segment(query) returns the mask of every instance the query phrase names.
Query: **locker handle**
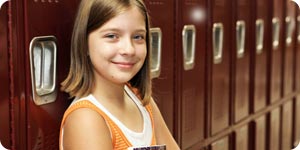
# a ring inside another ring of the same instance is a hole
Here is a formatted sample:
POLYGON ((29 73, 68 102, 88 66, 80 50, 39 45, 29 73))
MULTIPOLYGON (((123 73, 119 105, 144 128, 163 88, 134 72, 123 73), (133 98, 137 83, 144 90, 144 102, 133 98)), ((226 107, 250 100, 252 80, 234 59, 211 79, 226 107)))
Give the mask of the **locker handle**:
POLYGON ((183 62, 184 68, 184 70, 190 70, 194 68, 195 62, 195 53, 196 35, 196 29, 194 25, 185 25, 182 32, 183 51, 183 56, 184 64, 183 62))
POLYGON ((236 41, 237 46, 236 44, 237 48, 237 58, 242 58, 244 56, 245 48, 245 29, 246 31, 245 21, 241 20, 239 20, 238 22, 237 20, 236 27, 236 39, 237 43, 236 41))
POLYGON ((162 33, 160 28, 151 28, 150 31, 150 41, 151 63, 150 67, 151 69, 151 78, 156 78, 160 76, 161 68, 161 53, 162 37, 162 33))
POLYGON ((258 19, 257 21, 256 19, 256 53, 258 54, 262 53, 263 48, 264 32, 264 21, 262 19, 258 19))
POLYGON ((297 16, 297 24, 298 28, 296 29, 298 29, 297 34, 297 40, 299 44, 300 42, 300 16, 297 16))
POLYGON ((35 104, 40 105, 52 102, 56 101, 55 100, 57 95, 56 88, 56 52, 57 54, 56 38, 53 36, 41 36, 39 37, 35 37, 31 40, 29 49, 30 65, 31 72, 32 92, 33 100, 35 104))
POLYGON ((286 41, 285 39, 286 45, 290 45, 292 42, 292 36, 294 28, 294 20, 289 16, 288 15, 285 19, 286 27, 286 41))
POLYGON ((222 58, 223 42, 224 33, 223 24, 221 23, 214 23, 213 26, 213 52, 214 60, 214 64, 218 64, 222 62, 222 58))
POLYGON ((300 16, 297 16, 297 24, 298 28, 297 26, 298 29, 297 34, 297 39, 299 43, 300 41, 300 16))
POLYGON ((273 18, 272 21, 272 45, 274 50, 276 50, 278 48, 279 44, 280 27, 280 23, 278 18, 273 18))

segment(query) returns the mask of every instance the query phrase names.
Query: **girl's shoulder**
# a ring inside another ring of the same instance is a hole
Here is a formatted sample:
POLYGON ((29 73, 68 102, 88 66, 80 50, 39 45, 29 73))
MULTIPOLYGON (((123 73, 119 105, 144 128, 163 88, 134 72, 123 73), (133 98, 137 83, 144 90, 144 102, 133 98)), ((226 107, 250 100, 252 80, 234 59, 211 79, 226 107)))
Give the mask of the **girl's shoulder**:
POLYGON ((107 145, 112 145, 106 143, 111 143, 110 132, 103 117, 95 110, 95 106, 90 102, 86 100, 82 100, 75 103, 68 108, 64 117, 63 124, 63 131, 64 129, 63 139, 64 147, 68 146, 71 150, 71 147, 78 149, 91 148, 91 149, 107 145), (100 142, 94 142, 96 141, 102 141, 100 142))

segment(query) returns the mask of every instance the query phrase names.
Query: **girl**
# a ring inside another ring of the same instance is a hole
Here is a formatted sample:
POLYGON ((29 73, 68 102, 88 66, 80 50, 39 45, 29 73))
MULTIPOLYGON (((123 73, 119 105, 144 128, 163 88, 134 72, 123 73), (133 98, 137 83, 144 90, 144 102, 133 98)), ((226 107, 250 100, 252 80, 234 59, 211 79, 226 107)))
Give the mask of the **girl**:
POLYGON ((160 113, 157 106, 151 97, 151 86, 149 66, 149 36, 148 15, 144 3, 140 0, 82 0, 80 4, 75 22, 72 39, 71 52, 71 64, 69 73, 66 79, 62 83, 62 89, 75 98, 71 105, 66 111, 62 121, 60 135, 60 150, 67 150, 71 149, 82 150, 95 150, 128 149, 132 147, 156 145, 166 145, 167 149, 174 150, 180 149, 179 148, 169 131, 160 113))

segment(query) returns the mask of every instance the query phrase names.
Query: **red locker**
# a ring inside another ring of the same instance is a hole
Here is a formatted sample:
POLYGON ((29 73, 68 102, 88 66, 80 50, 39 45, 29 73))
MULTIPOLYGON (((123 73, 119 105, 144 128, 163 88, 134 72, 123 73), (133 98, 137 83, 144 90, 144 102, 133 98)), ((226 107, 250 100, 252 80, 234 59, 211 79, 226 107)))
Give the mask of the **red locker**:
POLYGON ((266 117, 264 116, 263 116, 259 117, 259 118, 255 120, 254 125, 255 123, 254 128, 254 137, 252 137, 254 140, 254 146, 255 150, 265 150, 266 148, 266 139, 265 141, 266 137, 266 117))
POLYGON ((280 107, 278 107, 271 111, 269 115, 269 129, 268 127, 269 133, 269 140, 268 142, 269 146, 269 150, 280 150, 280 142, 282 138, 280 138, 280 121, 281 123, 280 110, 281 110, 280 107))
POLYGON ((283 94, 285 95, 291 93, 293 90, 293 76, 294 70, 293 72, 294 58, 294 53, 296 37, 295 34, 296 12, 296 8, 298 7, 295 2, 290 1, 286 1, 286 7, 285 26, 285 41, 284 58, 283 57, 284 62, 284 66, 283 75, 284 79, 283 86, 284 84, 283 90, 284 90, 283 94))
POLYGON ((292 132, 293 114, 293 101, 289 100, 291 101, 289 101, 282 105, 282 118, 281 135, 282 138, 281 143, 281 150, 289 150, 293 148, 292 145, 292 132))
POLYGON ((210 96, 211 116, 211 128, 210 130, 212 135, 217 133, 229 126, 229 110, 230 74, 230 68, 231 34, 231 16, 232 18, 231 6, 232 0, 215 0, 210 2, 211 8, 210 26, 208 31, 210 32, 208 39, 209 43, 208 49, 210 69, 209 73, 210 78, 209 83, 211 91, 209 92, 210 96))
POLYGON ((298 93, 300 90, 300 78, 299 80, 300 74, 300 12, 298 8, 297 11, 297 20, 296 24, 297 34, 296 38, 297 40, 295 41, 296 45, 295 50, 296 48, 295 53, 295 57, 296 55, 295 59, 296 63, 295 68, 295 78, 296 82, 295 80, 296 86, 295 84, 295 89, 298 93))
POLYGON ((1 81, 0 88, 0 98, 1 96, 0 103, 0 116, 1 120, 0 127, 0 143, 5 147, 10 149, 11 144, 10 141, 11 138, 10 133, 10 126, 9 111, 10 113, 9 107, 10 103, 9 98, 9 91, 10 87, 9 80, 9 53, 8 49, 9 45, 8 41, 9 37, 8 24, 8 3, 6 3, 1 7, 0 12, 0 58, 1 62, 0 67, 0 77, 1 81))
POLYGON ((272 47, 270 51, 271 59, 270 58, 271 63, 270 84, 270 103, 274 102, 280 99, 281 97, 281 76, 282 68, 280 67, 282 64, 282 54, 284 42, 284 22, 285 24, 283 13, 285 1, 283 0, 273 0, 272 25, 272 47))
POLYGON ((248 146, 249 140, 248 129, 248 125, 246 125, 236 130, 234 135, 235 141, 234 140, 235 144, 235 150, 248 150, 249 144, 248 146))
POLYGON ((232 59, 234 67, 233 81, 233 85, 234 89, 233 88, 234 95, 233 99, 234 103, 234 121, 237 122, 249 114, 249 86, 250 64, 250 57, 249 53, 250 47, 250 32, 249 27, 251 23, 250 21, 251 8, 250 1, 244 0, 236 0, 236 9, 234 12, 236 19, 233 20, 233 25, 236 25, 231 29, 234 29, 232 36, 233 36, 233 46, 232 50, 233 50, 231 59, 232 59))
POLYGON ((266 86, 267 78, 266 80, 267 74, 267 54, 270 49, 269 43, 271 38, 270 33, 270 21, 269 14, 271 9, 270 8, 272 7, 265 7, 270 5, 268 0, 256 0, 255 3, 256 14, 254 18, 254 22, 252 22, 253 28, 253 35, 252 33, 253 39, 253 43, 251 43, 253 48, 251 53, 252 57, 252 71, 251 75, 253 87, 253 96, 251 100, 253 103, 252 107, 252 111, 255 112, 265 107, 266 105, 266 86))
POLYGON ((187 0, 183 1, 177 1, 176 20, 176 52, 175 56, 176 60, 175 85, 176 86, 175 97, 177 104, 176 112, 178 112, 177 120, 176 124, 177 128, 177 138, 182 148, 185 149, 204 139, 205 133, 205 126, 204 122, 205 118, 205 104, 204 99, 205 93, 205 78, 206 46, 204 41, 206 40, 206 17, 207 13, 206 2, 205 0, 187 0))
MULTIPOLYGON (((296 55, 295 62, 296 60, 295 73, 295 89, 299 94, 300 88, 300 78, 299 80, 300 72, 300 12, 298 8, 297 11, 297 27, 296 25, 297 33, 297 41, 295 42, 296 44, 296 55)), ((296 146, 297 146, 300 141, 300 95, 298 94, 295 100, 294 107, 294 134, 295 132, 294 136, 293 145, 296 146)))
MULTIPOLYGON (((42 1, 37 0, 33 1, 24 1, 24 12, 22 13, 24 17, 24 46, 21 50, 25 53, 25 79, 26 91, 25 96, 26 120, 27 132, 26 136, 27 142, 27 149, 58 149, 58 140, 61 118, 66 108, 71 101, 68 99, 68 95, 59 91, 60 83, 66 77, 69 67, 70 47, 71 31, 72 33, 73 22, 79 0, 72 0, 62 1, 58 0, 52 1, 42 1), (43 76, 44 78, 39 79, 38 76, 46 72, 49 76, 43 76), (45 57, 48 63, 44 63, 40 66, 38 65, 45 57), (45 96, 44 93, 38 93, 39 90, 48 92, 45 96), (45 86, 40 86, 42 81, 45 86), (48 91, 51 87, 55 88, 48 91), (51 68, 46 71, 45 68, 51 68), (41 67, 40 70, 37 68, 41 67)), ((22 3, 22 1, 16 1, 16 3, 22 3)))
POLYGON ((151 32, 152 38, 154 42, 152 42, 152 48, 153 66, 157 66, 157 68, 153 67, 152 69, 153 81, 152 79, 153 87, 153 97, 156 101, 165 120, 167 124, 170 131, 173 132, 174 130, 174 104, 175 106, 174 99, 173 89, 174 85, 174 37, 175 36, 174 31, 175 27, 174 23, 175 17, 174 15, 175 3, 173 0, 163 1, 151 0, 147 0, 146 3, 149 13, 151 20, 151 32), (160 15, 163 13, 165 15, 160 15))
POLYGON ((210 150, 228 150, 230 149, 229 145, 230 147, 229 142, 229 137, 225 137, 217 141, 212 143, 211 146, 210 150))

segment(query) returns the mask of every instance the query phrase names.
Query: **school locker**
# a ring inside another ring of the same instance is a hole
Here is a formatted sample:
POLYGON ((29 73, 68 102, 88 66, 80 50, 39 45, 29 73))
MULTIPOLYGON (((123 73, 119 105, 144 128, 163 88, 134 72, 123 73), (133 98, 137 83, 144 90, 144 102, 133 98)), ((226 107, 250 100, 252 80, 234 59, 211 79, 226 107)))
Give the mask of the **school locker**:
POLYGON ((71 101, 68 97, 69 96, 59 90, 60 84, 65 78, 69 70, 70 52, 70 42, 74 18, 75 16, 79 0, 55 1, 35 1, 24 1, 24 28, 25 26, 24 44, 25 62, 26 71, 24 72, 26 81, 26 99, 25 99, 27 130, 27 149, 58 149, 58 139, 61 119, 64 112, 71 101), (48 74, 44 76, 40 74, 48 74))
POLYGON ((268 150, 280 150, 280 142, 282 138, 280 138, 280 125, 281 119, 280 114, 281 110, 279 106, 278 108, 276 108, 269 113, 268 120, 268 127, 269 133, 268 137, 269 137, 267 143, 268 141, 268 150))
POLYGON ((9 56, 8 47, 9 45, 8 40, 9 36, 8 25, 8 17, 7 13, 8 9, 8 3, 6 3, 1 7, 0 12, 0 62, 1 60, 0 67, 0 77, 1 81, 0 88, 0 98, 1 96, 0 103, 0 116, 1 120, 0 127, 0 143, 5 147, 10 149, 10 144, 11 146, 10 140, 11 136, 10 135, 10 128, 9 111, 10 113, 9 107, 10 103, 9 98, 9 91, 10 87, 9 80, 9 56))
POLYGON ((230 147, 229 142, 229 137, 225 137, 217 141, 212 143, 210 147, 210 150, 228 150, 230 149, 229 145, 230 147))
POLYGON ((211 125, 210 134, 213 135, 221 131, 229 126, 229 108, 230 102, 229 104, 230 74, 230 66, 231 36, 231 23, 232 17, 231 6, 232 0, 215 0, 213 1, 209 1, 211 8, 209 8, 211 12, 211 16, 209 20, 210 21, 208 41, 209 45, 208 48, 209 68, 209 89, 212 89, 209 93, 209 97, 211 109, 210 114, 211 125))
POLYGON ((249 130, 248 125, 245 125, 237 129, 236 130, 234 133, 234 140, 235 146, 234 150, 248 150, 249 144, 249 134, 248 136, 249 130))
POLYGON ((258 0, 254 1, 255 5, 253 6, 255 6, 254 10, 257 10, 253 13, 255 14, 254 19, 252 23, 253 27, 252 41, 254 41, 250 44, 252 45, 251 53, 252 65, 251 80, 253 85, 252 90, 253 90, 251 102, 252 107, 251 111, 254 112, 258 111, 266 106, 266 86, 267 78, 266 80, 267 74, 267 55, 268 51, 270 48, 269 44, 271 35, 269 14, 271 9, 270 9, 269 5, 270 5, 268 0, 258 0))
POLYGON ((265 150, 266 148, 266 132, 267 134, 266 129, 266 118, 265 116, 261 116, 255 120, 254 123, 254 132, 253 130, 254 134, 252 138, 251 137, 252 142, 254 142, 253 148, 255 149, 253 150, 265 150))
POLYGON ((174 58, 175 54, 174 47, 174 32, 175 26, 173 22, 175 18, 174 17, 175 2, 172 0, 164 1, 150 0, 146 0, 146 4, 149 11, 151 28, 150 34, 152 38, 152 45, 150 50, 152 58, 151 71, 152 76, 153 96, 157 104, 170 131, 173 133, 174 129, 174 121, 175 117, 173 111, 174 113, 174 96, 173 92, 174 82, 174 58), (163 13, 165 15, 160 15, 163 13))
POLYGON ((270 79, 270 97, 269 102, 271 103, 276 101, 280 99, 281 97, 281 79, 282 67, 280 67, 282 64, 282 55, 284 42, 284 31, 283 29, 285 21, 283 14, 284 15, 283 9, 284 11, 285 1, 283 0, 273 0, 273 5, 272 20, 272 34, 271 32, 272 38, 270 54, 271 56, 270 62, 271 66, 270 79))
POLYGON ((282 138, 281 143, 281 150, 288 150, 292 149, 292 135, 293 129, 292 131, 293 115, 293 101, 289 100, 291 101, 289 101, 282 105, 282 118, 281 135, 282 138))
POLYGON ((290 1, 286 1, 286 7, 285 26, 285 41, 284 58, 283 57, 284 63, 284 68, 283 73, 284 79, 283 86, 284 84, 283 90, 284 90, 283 94, 286 95, 292 92, 293 90, 293 73, 294 55, 295 39, 296 41, 295 35, 296 15, 296 8, 298 7, 295 2, 290 1))
POLYGON ((234 25, 232 33, 233 40, 232 51, 232 56, 231 58, 233 62, 234 67, 233 72, 234 70, 233 77, 233 85, 234 89, 232 90, 234 97, 233 96, 234 110, 234 122, 237 122, 242 119, 246 117, 249 113, 249 86, 250 64, 250 57, 249 53, 250 47, 250 29, 249 27, 251 23, 250 21, 251 9, 250 1, 244 0, 236 0, 234 15, 233 25, 234 25))
POLYGON ((294 132, 295 132, 294 136, 293 145, 296 146, 297 146, 300 141, 300 94, 299 96, 300 86, 300 49, 300 12, 298 8, 297 10, 297 21, 296 23, 297 35, 296 47, 295 46, 296 57, 295 62, 296 60, 295 73, 295 91, 298 92, 298 96, 297 94, 294 104, 294 132))
POLYGON ((300 75, 300 13, 299 9, 295 9, 297 10, 296 29, 297 29, 296 33, 295 50, 295 57, 296 55, 295 62, 296 62, 295 67, 295 91, 298 92, 300 91, 300 77, 299 79, 300 75))
POLYGON ((187 0, 185 1, 177 1, 176 14, 176 42, 175 40, 176 48, 176 55, 175 53, 176 62, 175 83, 178 92, 175 91, 175 97, 177 104, 177 109, 175 113, 179 112, 177 118, 177 138, 183 150, 204 139, 205 133, 205 126, 204 122, 205 118, 205 104, 204 99, 205 93, 205 83, 206 85, 205 74, 206 52, 205 50, 206 46, 205 42, 206 38, 206 17, 207 13, 206 2, 205 0, 187 0))

